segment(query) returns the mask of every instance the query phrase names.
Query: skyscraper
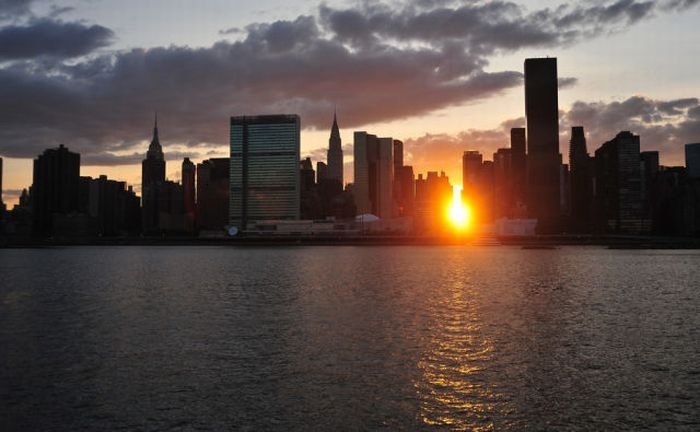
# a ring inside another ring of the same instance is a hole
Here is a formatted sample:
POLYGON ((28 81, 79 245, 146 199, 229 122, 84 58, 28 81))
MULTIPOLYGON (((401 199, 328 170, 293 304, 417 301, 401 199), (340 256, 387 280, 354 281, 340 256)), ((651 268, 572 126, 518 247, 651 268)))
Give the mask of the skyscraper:
POLYGON ((372 213, 381 218, 391 218, 393 209, 393 166, 394 162, 393 153, 393 138, 380 138, 362 131, 354 133, 354 170, 355 177, 354 190, 357 209, 358 214, 372 213))
POLYGON ((651 218, 654 205, 655 205, 654 188, 660 169, 659 158, 659 151, 645 151, 640 153, 642 175, 641 176, 641 189, 643 201, 643 213, 646 218, 651 218))
POLYGON ((560 171, 558 129, 558 93, 557 62, 556 58, 536 58, 525 60, 525 105, 527 128, 527 178, 528 210, 532 216, 538 219, 538 232, 549 232, 557 230, 560 216, 560 171))
POLYGON ((55 215, 66 215, 77 212, 79 208, 80 155, 76 153, 71 152, 61 144, 58 148, 47 150, 34 160, 33 167, 32 201, 33 209, 33 233, 41 236, 53 234, 55 215))
POLYGON ((3 160, 1 156, 0 159, 0 212, 4 209, 3 205, 2 192, 3 191, 2 187, 3 183, 3 160))
POLYGON ((399 185, 397 189, 398 191, 397 201, 398 207, 398 216, 409 216, 414 214, 415 192, 415 176, 412 166, 401 166, 398 173, 395 173, 395 182, 399 185))
POLYGON ((690 144, 685 144, 685 159, 688 177, 692 179, 696 179, 700 178, 700 143, 694 143, 690 144))
POLYGON ((300 216, 300 192, 299 171, 300 149, 300 118, 296 115, 267 115, 247 117, 231 117, 230 154, 230 224, 245 230, 250 222, 265 220, 298 220, 300 216))
POLYGON ((341 187, 344 183, 343 168, 343 158, 342 143, 337 122, 337 115, 334 113, 333 123, 329 140, 329 148, 327 154, 328 170, 327 177, 340 183, 341 187))
POLYGON ((462 180, 463 192, 467 198, 471 193, 476 193, 475 189, 483 161, 483 156, 479 151, 473 150, 463 152, 462 163, 462 180))
POLYGON ((162 148, 159 141, 157 115, 154 122, 153 137, 145 158, 142 162, 142 215, 143 213, 142 226, 144 232, 151 232, 158 231, 159 227, 159 216, 160 212, 158 198, 160 194, 158 190, 165 181, 165 176, 166 164, 162 148))
POLYGON ((182 173, 181 171, 183 194, 185 221, 187 228, 190 229, 194 228, 194 224, 196 211, 195 202, 195 184, 196 168, 189 158, 184 158, 182 165, 182 173))
POLYGON ((393 191, 394 201, 396 205, 395 208, 395 215, 398 216, 404 214, 401 208, 405 209, 405 205, 401 204, 404 199, 402 197, 402 183, 401 179, 403 164, 403 142, 399 140, 393 140, 393 172, 394 176, 393 181, 393 191))
POLYGON ((394 171, 395 177, 404 163, 404 159, 403 150, 404 146, 402 141, 398 140, 393 140, 393 159, 394 171))
POLYGON ((215 158, 204 161, 197 165, 196 173, 197 179, 196 186, 197 192, 196 196, 197 204, 197 225, 199 229, 208 230, 222 230, 228 222, 230 186, 229 182, 230 168, 230 158, 215 158))
POLYGON ((627 131, 622 131, 613 139, 603 144, 595 153, 595 217, 598 229, 603 232, 630 233, 638 233, 648 230, 643 213, 643 200, 641 188, 640 149, 640 138, 627 131))
POLYGON ((524 204, 525 200, 527 178, 526 151, 526 132, 525 128, 512 128, 510 132, 511 148, 511 163, 514 200, 524 204))
POLYGON ((493 155, 493 188, 494 196, 493 205, 494 217, 497 218, 509 216, 514 206, 512 189, 513 185, 512 166, 512 148, 500 148, 493 155))
POLYGON ((592 211, 592 168, 587 150, 584 128, 580 126, 571 127, 571 136, 569 154, 571 203, 570 201, 571 214, 570 217, 571 228, 573 232, 586 232, 590 231, 592 211))
POLYGON ((316 178, 317 183, 320 184, 324 183, 329 179, 328 174, 328 165, 322 161, 318 161, 317 163, 316 178))
POLYGON ((415 225, 418 232, 426 233, 440 231, 444 225, 444 210, 453 198, 453 188, 444 172, 428 172, 425 179, 421 173, 415 181, 415 225))
POLYGON ((181 182, 183 187, 185 212, 188 213, 194 213, 195 203, 195 188, 196 166, 187 156, 183 160, 181 170, 181 182))
POLYGON ((91 219, 90 227, 88 231, 91 235, 112 236, 120 234, 137 234, 140 230, 141 217, 140 210, 140 201, 130 186, 127 190, 126 183, 107 179, 107 176, 102 175, 95 179, 88 177, 80 177, 81 185, 84 189, 81 194, 81 205, 82 209, 91 219))

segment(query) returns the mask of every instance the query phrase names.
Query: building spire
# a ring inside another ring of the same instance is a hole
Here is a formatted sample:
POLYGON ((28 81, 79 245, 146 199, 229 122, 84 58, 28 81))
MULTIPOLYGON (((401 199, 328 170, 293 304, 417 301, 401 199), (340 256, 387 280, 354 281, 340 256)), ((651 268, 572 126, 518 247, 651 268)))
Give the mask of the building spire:
POLYGON ((147 153, 147 158, 165 159, 164 157, 161 145, 159 141, 157 111, 155 114, 153 133, 153 137, 147 153))
POLYGON ((159 141, 158 132, 158 123, 157 110, 155 113, 155 117, 153 134, 153 138, 152 143, 155 142, 159 144, 160 145, 159 141))
POLYGON ((343 159, 342 144, 337 119, 337 110, 334 108, 334 117, 329 142, 329 148, 327 153, 328 169, 327 178, 337 181, 342 191, 343 179, 343 159))
POLYGON ((334 109, 334 116, 332 128, 331 133, 331 141, 337 139, 339 143, 340 141, 340 136, 339 129, 337 121, 337 111, 338 110, 334 109))

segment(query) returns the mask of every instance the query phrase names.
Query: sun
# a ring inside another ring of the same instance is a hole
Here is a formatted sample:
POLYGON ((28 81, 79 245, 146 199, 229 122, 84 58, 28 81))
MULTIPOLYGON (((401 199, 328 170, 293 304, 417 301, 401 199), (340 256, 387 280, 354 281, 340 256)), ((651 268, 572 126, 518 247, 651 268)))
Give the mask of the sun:
POLYGON ((460 190, 455 188, 452 202, 448 208, 448 218, 453 227, 459 230, 464 230, 470 227, 469 226, 471 221, 471 215, 469 207, 462 202, 460 190))

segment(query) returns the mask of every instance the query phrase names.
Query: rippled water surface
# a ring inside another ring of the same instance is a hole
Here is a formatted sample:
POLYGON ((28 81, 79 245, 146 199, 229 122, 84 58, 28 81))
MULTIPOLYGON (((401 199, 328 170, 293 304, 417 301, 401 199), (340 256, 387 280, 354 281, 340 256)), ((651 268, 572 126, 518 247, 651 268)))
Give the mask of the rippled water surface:
POLYGON ((0 430, 457 430, 700 430, 700 251, 622 251, 577 247, 548 250, 524 250, 506 247, 432 247, 166 248, 93 248, 0 250, 0 430))

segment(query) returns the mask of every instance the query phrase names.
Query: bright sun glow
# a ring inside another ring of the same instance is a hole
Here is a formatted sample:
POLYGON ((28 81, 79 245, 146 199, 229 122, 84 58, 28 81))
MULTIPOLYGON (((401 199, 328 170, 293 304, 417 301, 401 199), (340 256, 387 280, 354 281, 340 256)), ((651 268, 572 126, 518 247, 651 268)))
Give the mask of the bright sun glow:
POLYGON ((453 199, 448 209, 448 216, 450 221, 454 227, 460 230, 466 229, 470 226, 471 217, 469 208, 462 202, 461 195, 461 189, 456 187, 455 186, 453 193, 453 199))

